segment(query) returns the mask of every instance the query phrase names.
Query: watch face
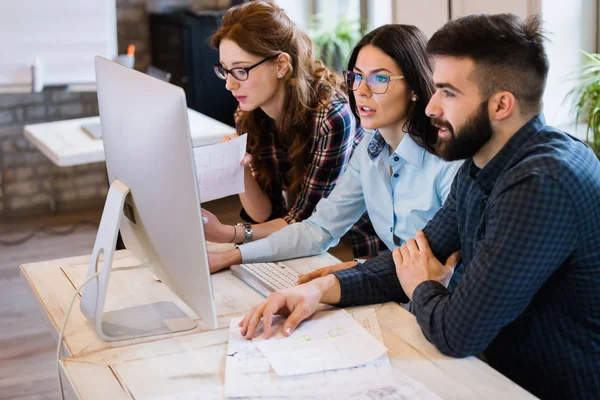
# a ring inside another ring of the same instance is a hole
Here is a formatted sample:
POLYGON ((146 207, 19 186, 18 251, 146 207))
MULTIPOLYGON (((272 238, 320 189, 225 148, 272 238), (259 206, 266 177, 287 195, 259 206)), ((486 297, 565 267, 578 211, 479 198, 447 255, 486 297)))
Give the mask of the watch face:
POLYGON ((252 236, 253 232, 252 233, 252 228, 251 224, 245 224, 245 236, 246 242, 250 242, 252 240, 252 236))

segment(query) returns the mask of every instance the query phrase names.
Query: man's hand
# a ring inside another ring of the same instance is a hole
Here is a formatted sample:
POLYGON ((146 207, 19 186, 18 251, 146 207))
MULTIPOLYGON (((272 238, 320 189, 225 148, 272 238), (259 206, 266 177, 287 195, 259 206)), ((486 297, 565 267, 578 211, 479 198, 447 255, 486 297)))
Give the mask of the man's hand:
POLYGON ((334 265, 320 268, 307 274, 300 274, 296 283, 298 285, 311 281, 317 278, 325 276, 337 271, 346 269, 354 267, 358 264, 355 260, 334 265))
POLYGON ((414 291, 419 284, 425 281, 432 280, 437 281, 447 287, 453 273, 455 267, 460 258, 460 251, 453 253, 447 260, 445 265, 442 265, 433 254, 426 237, 421 230, 416 233, 416 239, 409 239, 399 248, 394 249, 393 254, 394 261, 398 278, 405 293, 411 300, 414 291))
POLYGON ((254 335, 261 318, 263 319, 263 328, 267 339, 272 336, 272 321, 274 315, 289 315, 286 320, 283 326, 283 334, 288 337, 301 322, 314 314, 321 302, 334 303, 339 302, 339 284, 335 276, 331 275, 326 277, 317 279, 306 284, 292 287, 271 294, 266 301, 250 310, 250 311, 239 324, 241 328, 241 334, 250 340, 254 335))

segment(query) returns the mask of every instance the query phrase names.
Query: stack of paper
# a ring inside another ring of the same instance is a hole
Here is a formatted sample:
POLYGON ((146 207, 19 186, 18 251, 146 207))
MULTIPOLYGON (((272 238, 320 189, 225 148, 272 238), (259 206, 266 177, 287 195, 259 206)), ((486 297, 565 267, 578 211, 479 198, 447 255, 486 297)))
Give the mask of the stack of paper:
POLYGON ((276 325, 276 334, 266 341, 260 330, 254 341, 278 376, 298 375, 329 370, 348 368, 359 366, 372 361, 385 354, 388 350, 343 309, 339 311, 321 314, 301 324, 290 337, 284 336, 280 325, 276 325))
POLYGON ((240 335, 239 318, 231 320, 226 366, 225 395, 229 397, 319 398, 333 400, 350 398, 354 400, 369 399, 395 399, 410 398, 439 399, 419 384, 393 370, 390 366, 375 313, 373 309, 356 310, 351 317, 345 310, 317 314, 312 320, 304 322, 288 339, 280 333, 284 318, 274 318, 274 328, 280 332, 266 341, 261 333, 251 342, 240 335))

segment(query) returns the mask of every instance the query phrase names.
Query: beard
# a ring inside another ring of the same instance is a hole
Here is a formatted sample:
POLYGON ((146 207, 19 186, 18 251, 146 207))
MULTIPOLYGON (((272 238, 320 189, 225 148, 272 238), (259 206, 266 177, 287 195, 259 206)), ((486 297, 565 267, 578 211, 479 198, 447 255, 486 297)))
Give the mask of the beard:
POLYGON ((492 128, 487 109, 488 101, 486 100, 481 103, 475 115, 466 121, 466 123, 456 133, 452 125, 445 121, 433 118, 432 123, 437 126, 448 129, 451 135, 448 139, 440 139, 438 136, 437 147, 438 153, 440 157, 447 161, 452 161, 466 159, 472 157, 491 139, 492 133, 492 128))

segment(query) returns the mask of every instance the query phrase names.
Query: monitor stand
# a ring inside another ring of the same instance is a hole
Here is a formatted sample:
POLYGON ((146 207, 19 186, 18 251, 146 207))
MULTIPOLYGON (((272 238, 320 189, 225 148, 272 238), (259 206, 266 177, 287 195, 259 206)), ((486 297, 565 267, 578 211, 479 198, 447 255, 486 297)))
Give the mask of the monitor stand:
POLYGON ((110 186, 98 231, 87 274, 87 279, 99 271, 99 262, 103 263, 100 275, 90 281, 83 290, 81 301, 81 311, 92 325, 100 338, 106 341, 115 341, 184 331, 193 329, 197 326, 196 322, 172 302, 161 302, 104 312, 104 308, 116 242, 126 197, 131 190, 117 179, 110 186), (103 261, 99 261, 101 254, 105 255, 103 261))

